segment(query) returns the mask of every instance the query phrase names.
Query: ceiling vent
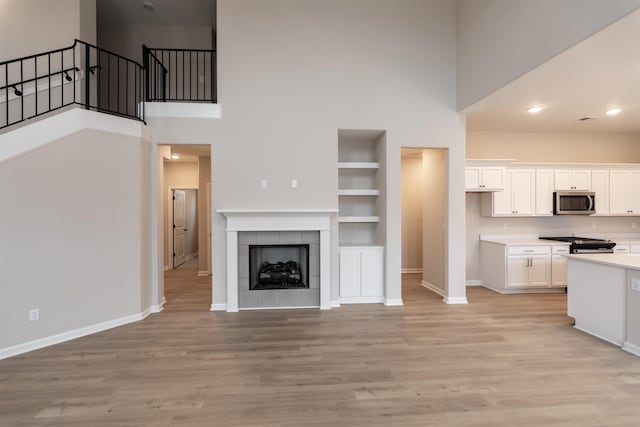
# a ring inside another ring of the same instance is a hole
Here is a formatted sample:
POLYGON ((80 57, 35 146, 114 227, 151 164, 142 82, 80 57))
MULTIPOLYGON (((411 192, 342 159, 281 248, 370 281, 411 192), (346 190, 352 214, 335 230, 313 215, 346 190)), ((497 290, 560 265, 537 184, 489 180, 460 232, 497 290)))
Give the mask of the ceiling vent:
POLYGON ((595 120, 599 118, 597 117, 589 116, 585 116, 578 119, 578 121, 584 121, 595 120))

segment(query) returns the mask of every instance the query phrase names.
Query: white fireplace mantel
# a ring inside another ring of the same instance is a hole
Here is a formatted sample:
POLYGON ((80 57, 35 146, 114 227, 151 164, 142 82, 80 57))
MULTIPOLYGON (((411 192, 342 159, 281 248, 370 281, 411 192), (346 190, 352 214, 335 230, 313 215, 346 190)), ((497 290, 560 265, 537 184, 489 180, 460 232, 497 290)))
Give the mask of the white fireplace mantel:
MULTIPOLYGON (((238 312, 238 232, 247 231, 320 231, 320 309, 330 309, 331 272, 331 245, 330 241, 331 217, 337 213, 337 209, 219 209, 215 211, 227 217, 227 249, 226 253, 227 277, 227 297, 226 312, 238 312)), ((212 311, 218 309, 212 305, 212 311)))

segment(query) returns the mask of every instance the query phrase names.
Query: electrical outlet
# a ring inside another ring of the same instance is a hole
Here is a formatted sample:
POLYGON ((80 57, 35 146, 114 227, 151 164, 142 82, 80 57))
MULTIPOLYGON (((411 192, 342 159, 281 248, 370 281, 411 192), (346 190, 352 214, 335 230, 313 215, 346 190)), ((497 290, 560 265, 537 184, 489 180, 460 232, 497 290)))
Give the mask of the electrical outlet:
POLYGON ((506 230, 508 229, 508 225, 507 223, 503 223, 503 229, 506 230))
POLYGON ((261 189, 266 189, 267 187, 267 180, 265 179, 261 179, 260 184, 261 189))
POLYGON ((596 229, 597 228, 597 224, 596 222, 592 222, 592 229, 596 229))
POLYGON ((637 227, 637 223, 636 222, 632 222, 631 224, 631 228, 634 229, 638 228, 637 227))
POLYGON ((298 184, 297 179, 292 179, 291 182, 291 187, 293 188, 297 188, 298 184))
POLYGON ((39 309, 35 308, 37 309, 33 309, 29 310, 28 314, 29 318, 29 321, 38 321, 39 319, 39 309))
POLYGON ((640 292, 640 279, 632 279, 632 290, 635 291, 640 292))

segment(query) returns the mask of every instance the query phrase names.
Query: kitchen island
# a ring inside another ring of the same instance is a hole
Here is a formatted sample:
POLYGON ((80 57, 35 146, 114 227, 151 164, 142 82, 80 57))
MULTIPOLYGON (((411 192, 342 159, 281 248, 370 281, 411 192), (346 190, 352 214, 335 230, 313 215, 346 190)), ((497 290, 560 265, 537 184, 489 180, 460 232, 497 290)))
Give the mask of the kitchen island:
POLYGON ((568 315, 575 319, 575 328, 621 347, 627 351, 640 356, 640 255, 615 254, 573 254, 565 255, 568 259, 568 290, 567 301, 568 315))

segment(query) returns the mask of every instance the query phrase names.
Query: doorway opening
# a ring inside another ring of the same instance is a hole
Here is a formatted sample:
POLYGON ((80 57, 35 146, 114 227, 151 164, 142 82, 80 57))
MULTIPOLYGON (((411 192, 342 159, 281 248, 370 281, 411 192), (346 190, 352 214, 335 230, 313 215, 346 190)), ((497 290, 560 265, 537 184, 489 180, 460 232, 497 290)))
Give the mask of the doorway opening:
POLYGON ((168 308, 187 305, 195 309, 209 309, 211 302, 211 196, 211 145, 174 145, 159 145, 159 151, 162 158, 162 165, 159 176, 159 183, 163 199, 161 216, 163 235, 161 240, 163 249, 161 257, 164 265, 164 286, 162 290, 168 308), (193 298, 184 298, 189 294, 193 298))
POLYGON ((446 295, 447 287, 446 268, 447 264, 448 172, 448 150, 444 148, 401 148, 402 253, 403 298, 410 297, 416 294, 406 295, 408 290, 423 287, 443 297, 446 295))

